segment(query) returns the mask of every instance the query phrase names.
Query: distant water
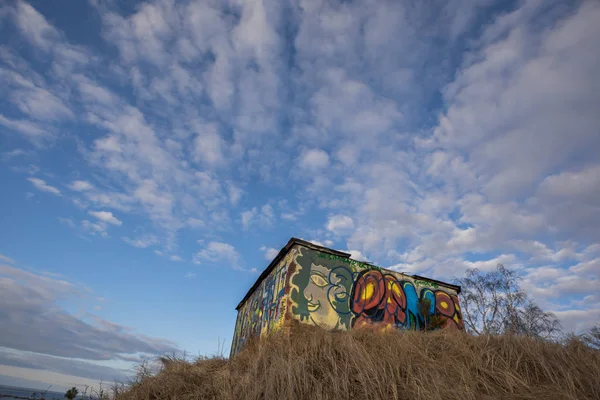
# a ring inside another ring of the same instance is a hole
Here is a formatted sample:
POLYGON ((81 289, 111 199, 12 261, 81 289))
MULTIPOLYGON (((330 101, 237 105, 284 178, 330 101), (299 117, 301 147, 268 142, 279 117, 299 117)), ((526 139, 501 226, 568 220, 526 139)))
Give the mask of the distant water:
POLYGON ((0 385, 0 400, 13 400, 18 399, 20 400, 24 398, 29 399, 34 399, 38 400, 42 399, 47 400, 64 400, 64 393, 61 393, 49 391, 44 395, 44 390, 39 390, 13 387, 0 385))

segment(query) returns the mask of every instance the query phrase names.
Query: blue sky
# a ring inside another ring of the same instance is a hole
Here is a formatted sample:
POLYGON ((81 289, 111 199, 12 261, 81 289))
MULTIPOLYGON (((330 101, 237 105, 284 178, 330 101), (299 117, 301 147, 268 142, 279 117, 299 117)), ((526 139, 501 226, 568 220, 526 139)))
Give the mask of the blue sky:
POLYGON ((454 2, 372 1, 183 1, 159 0, 136 3, 97 0, 65 2, 9 1, 0 6, 0 213, 0 301, 0 382, 54 383, 58 387, 126 376, 138 357, 183 350, 193 354, 214 354, 223 340, 228 351, 235 320, 235 306, 280 247, 293 235, 352 253, 355 258, 400 271, 448 280, 472 267, 490 271, 499 261, 519 271, 530 297, 560 318, 566 330, 581 331, 600 321, 600 115, 599 2, 459 0, 454 2))

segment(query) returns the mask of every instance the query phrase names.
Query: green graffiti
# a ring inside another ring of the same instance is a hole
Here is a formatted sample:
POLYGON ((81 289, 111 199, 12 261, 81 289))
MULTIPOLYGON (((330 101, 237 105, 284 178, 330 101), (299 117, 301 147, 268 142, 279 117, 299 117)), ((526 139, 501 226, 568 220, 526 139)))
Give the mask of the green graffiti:
POLYGON ((378 267, 326 253, 321 253, 304 247, 299 252, 295 261, 296 271, 291 280, 290 296, 293 302, 291 309, 292 313, 301 321, 308 321, 312 319, 311 314, 326 305, 335 310, 339 318, 334 329, 349 329, 352 316, 349 299, 355 272, 362 270, 382 270, 378 267), (312 297, 320 292, 317 289, 324 291, 323 303, 312 297), (326 268, 322 273, 313 269, 313 264, 317 268, 326 268))
POLYGON ((338 261, 348 264, 352 267, 363 269, 372 269, 376 270, 381 271, 380 267, 369 264, 364 263, 348 258, 326 253, 318 253, 318 257, 321 258, 338 261))
POLYGON ((308 321, 310 316, 309 304, 310 300, 305 297, 304 290, 307 286, 311 278, 311 265, 316 256, 315 253, 303 247, 298 253, 294 264, 295 264, 296 271, 291 282, 293 285, 290 291, 290 296, 294 303, 291 310, 293 314, 299 317, 300 321, 308 321))
POLYGON ((426 286, 432 287, 437 289, 439 287, 436 283, 427 281, 420 280, 416 280, 413 282, 417 285, 426 286))
POLYGON ((344 329, 350 329, 352 316, 349 299, 351 292, 354 279, 354 273, 347 267, 343 266, 339 266, 332 269, 329 275, 329 279, 328 299, 331 306, 337 313, 339 317, 339 320, 336 324, 335 329, 343 328, 344 329))

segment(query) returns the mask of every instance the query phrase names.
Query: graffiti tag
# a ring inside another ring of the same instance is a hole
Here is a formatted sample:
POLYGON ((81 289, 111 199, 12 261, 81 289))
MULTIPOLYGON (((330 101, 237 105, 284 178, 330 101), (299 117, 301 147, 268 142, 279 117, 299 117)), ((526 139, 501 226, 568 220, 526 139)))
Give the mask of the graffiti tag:
POLYGON ((439 287, 436 283, 427 281, 420 280, 416 280, 413 282, 417 285, 426 286, 432 287, 437 289, 439 287))
POLYGON ((354 260, 331 254, 325 253, 318 253, 318 257, 321 258, 339 261, 349 264, 350 266, 362 269, 368 269, 381 270, 381 268, 373 265, 364 263, 354 260))

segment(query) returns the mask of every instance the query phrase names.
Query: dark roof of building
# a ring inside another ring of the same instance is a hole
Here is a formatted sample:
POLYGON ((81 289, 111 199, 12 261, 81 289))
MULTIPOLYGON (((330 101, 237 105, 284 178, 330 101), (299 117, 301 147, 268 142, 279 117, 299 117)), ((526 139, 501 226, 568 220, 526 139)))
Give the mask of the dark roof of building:
MULTIPOLYGON (((287 254, 293 245, 300 245, 317 251, 331 254, 346 258, 350 258, 350 254, 322 246, 300 239, 292 237, 282 249, 278 253, 274 259, 270 263, 267 267, 260 275, 241 301, 239 303, 236 307, 236 311, 242 306, 264 279, 287 254)), ((460 294, 461 286, 450 284, 445 282, 417 275, 413 275, 410 277, 432 282, 442 285, 455 290, 460 294)), ((367 262, 362 262, 365 264, 371 264, 367 262)))

